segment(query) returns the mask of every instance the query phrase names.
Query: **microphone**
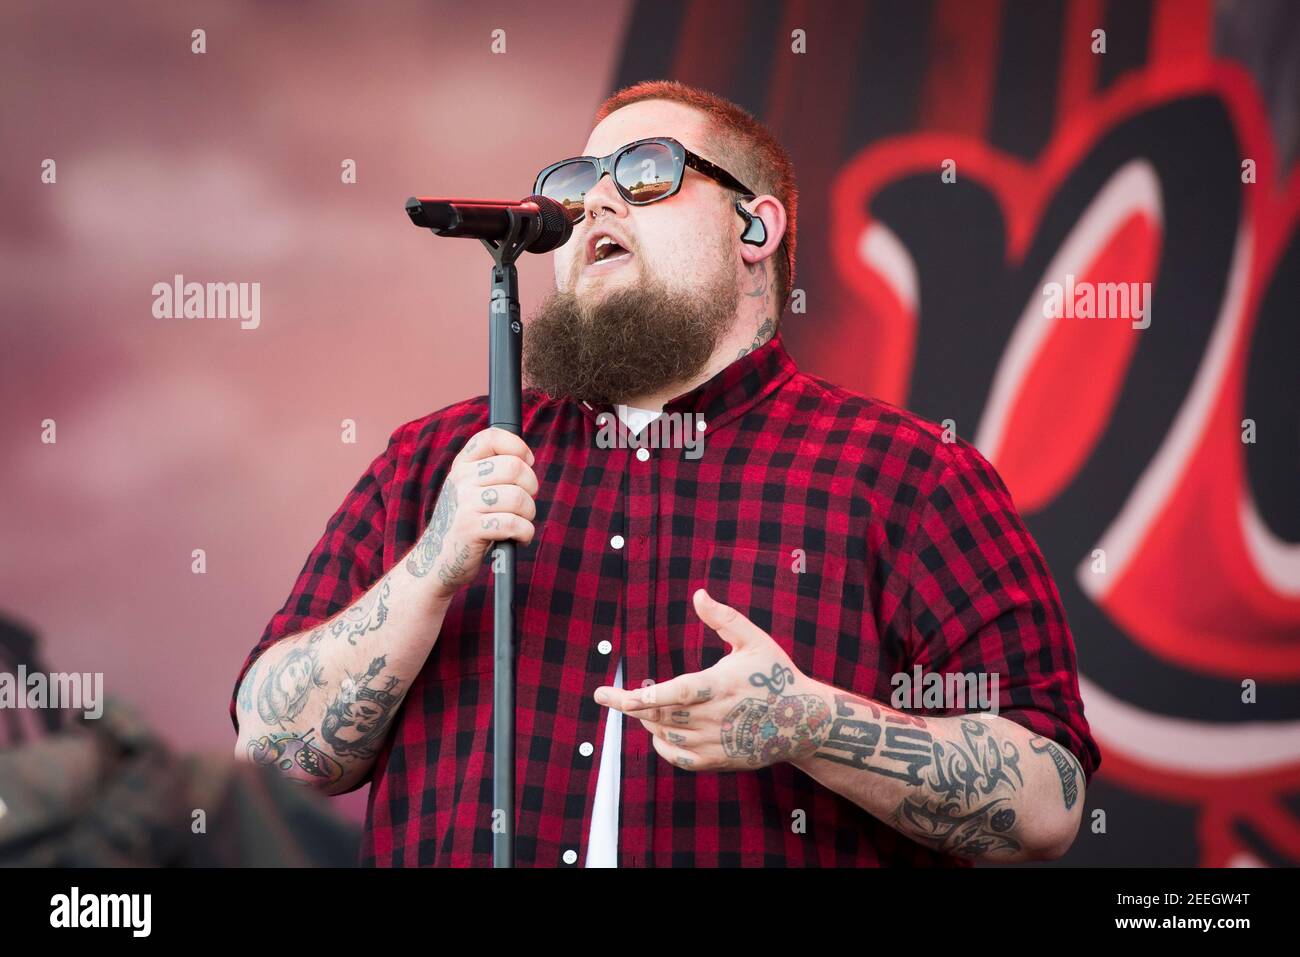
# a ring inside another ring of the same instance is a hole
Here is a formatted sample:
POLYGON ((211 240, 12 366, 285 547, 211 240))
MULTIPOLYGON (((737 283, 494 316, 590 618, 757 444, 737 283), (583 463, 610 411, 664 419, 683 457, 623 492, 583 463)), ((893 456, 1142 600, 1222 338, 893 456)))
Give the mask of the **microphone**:
POLYGON ((513 219, 523 222, 517 238, 523 241, 522 248, 533 253, 549 252, 563 245, 571 236, 572 224, 563 206, 555 200, 539 195, 532 195, 521 201, 509 201, 451 198, 410 197, 404 206, 412 223, 418 227, 430 229, 435 235, 503 242, 509 235, 513 219))

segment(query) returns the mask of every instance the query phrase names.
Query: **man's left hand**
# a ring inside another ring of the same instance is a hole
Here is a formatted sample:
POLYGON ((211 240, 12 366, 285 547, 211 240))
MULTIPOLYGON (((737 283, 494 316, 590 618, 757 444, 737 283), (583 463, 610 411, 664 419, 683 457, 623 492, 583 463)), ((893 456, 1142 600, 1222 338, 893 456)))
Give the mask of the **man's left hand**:
POLYGON ((702 588, 693 594, 697 616, 731 646, 731 652, 711 668, 638 689, 597 688, 595 700, 639 720, 651 734, 654 747, 664 759, 687 771, 710 771, 753 769, 809 756, 825 738, 831 728, 833 700, 827 687, 800 673, 778 642, 735 609, 713 600, 702 588))

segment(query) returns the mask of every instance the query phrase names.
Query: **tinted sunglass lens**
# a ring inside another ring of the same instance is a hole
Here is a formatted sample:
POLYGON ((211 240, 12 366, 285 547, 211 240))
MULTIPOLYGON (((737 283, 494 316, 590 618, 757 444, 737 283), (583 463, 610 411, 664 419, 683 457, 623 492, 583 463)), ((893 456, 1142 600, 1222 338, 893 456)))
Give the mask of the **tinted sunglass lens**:
POLYGON ((665 145, 657 143, 648 143, 639 145, 627 151, 619 158, 615 172, 619 184, 634 203, 645 203, 660 198, 671 190, 677 170, 672 151, 665 145))
POLYGON ((538 192, 543 195, 560 203, 565 207, 571 221, 576 222, 584 213, 584 202, 585 194, 595 183, 596 171, 590 163, 581 162, 566 164, 557 168, 547 175, 538 192))

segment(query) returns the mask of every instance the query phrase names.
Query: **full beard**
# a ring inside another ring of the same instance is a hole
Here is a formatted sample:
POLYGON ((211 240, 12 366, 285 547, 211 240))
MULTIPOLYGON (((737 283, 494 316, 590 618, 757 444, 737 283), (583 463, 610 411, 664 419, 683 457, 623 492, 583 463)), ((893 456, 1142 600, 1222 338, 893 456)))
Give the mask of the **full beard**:
POLYGON ((739 291, 734 272, 722 263, 704 288, 687 293, 673 292, 662 281, 648 280, 610 292, 591 302, 580 301, 572 292, 553 292, 525 326, 523 348, 523 369, 529 383, 556 398, 570 397, 596 404, 617 404, 690 381, 703 370, 732 323, 737 310, 739 291))

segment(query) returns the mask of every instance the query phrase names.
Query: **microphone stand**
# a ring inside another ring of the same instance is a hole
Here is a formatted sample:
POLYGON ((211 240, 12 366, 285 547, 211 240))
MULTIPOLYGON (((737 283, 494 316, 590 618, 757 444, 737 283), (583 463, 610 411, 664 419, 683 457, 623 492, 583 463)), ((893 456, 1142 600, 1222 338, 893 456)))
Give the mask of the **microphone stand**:
MULTIPOLYGON (((516 543, 508 540, 499 542, 492 551, 494 613, 493 768, 493 868, 511 868, 514 864, 515 681, 514 596, 516 577, 516 543)), ((521 384, 521 351, 522 337, 516 259, 542 231, 541 219, 524 220, 511 208, 508 236, 498 243, 480 239, 493 258, 488 314, 489 334, 489 425, 522 435, 521 384)))
MULTIPOLYGON (((466 200, 430 200, 431 208, 426 210, 421 199, 411 196, 404 207, 413 225, 431 229, 435 235, 474 236, 475 224, 463 230, 465 215, 474 220, 474 205, 506 206, 507 230, 502 240, 479 239, 493 257, 489 301, 489 425, 522 436, 521 377, 522 328, 518 295, 517 257, 545 235, 547 239, 536 252, 550 251, 568 240, 572 228, 561 205, 543 196, 529 196, 525 202, 532 204, 526 216, 514 204, 466 200)), ((515 787, 515 655, 514 596, 516 580, 516 543, 506 539, 492 548, 494 651, 493 724, 493 808, 492 819, 493 867, 514 867, 515 787)), ((494 236, 500 222, 495 211, 490 216, 494 236)))

